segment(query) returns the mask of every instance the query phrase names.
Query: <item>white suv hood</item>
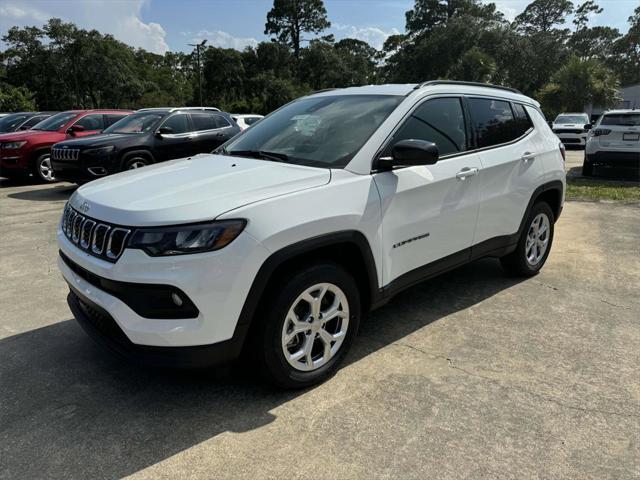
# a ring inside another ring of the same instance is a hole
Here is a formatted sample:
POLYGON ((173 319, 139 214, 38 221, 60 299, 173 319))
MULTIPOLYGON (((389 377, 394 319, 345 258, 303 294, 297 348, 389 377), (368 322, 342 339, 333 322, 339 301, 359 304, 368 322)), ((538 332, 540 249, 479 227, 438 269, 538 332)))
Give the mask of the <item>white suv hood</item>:
POLYGON ((198 155, 188 159, 174 160, 118 174, 94 181, 79 188, 70 199, 71 206, 93 218, 126 226, 146 226, 180 224, 211 220, 224 213, 247 204, 296 191, 320 186, 329 183, 331 174, 329 169, 307 167, 255 159, 215 155, 198 155))

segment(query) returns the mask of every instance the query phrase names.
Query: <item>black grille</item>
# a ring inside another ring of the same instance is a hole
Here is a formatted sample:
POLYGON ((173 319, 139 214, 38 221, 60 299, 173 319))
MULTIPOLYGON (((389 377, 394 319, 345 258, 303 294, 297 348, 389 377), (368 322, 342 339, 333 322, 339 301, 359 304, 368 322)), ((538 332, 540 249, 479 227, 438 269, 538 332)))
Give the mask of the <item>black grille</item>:
POLYGON ((79 149, 59 148, 53 148, 51 154, 52 160, 65 161, 74 161, 78 159, 80 150, 79 149))
POLYGON ((559 134, 582 134, 586 132, 582 129, 554 129, 554 133, 559 134))
POLYGON ((61 227, 66 237, 81 249, 95 256, 113 263, 120 257, 125 248, 131 229, 103 222, 83 215, 67 204, 64 210, 61 223, 61 227))

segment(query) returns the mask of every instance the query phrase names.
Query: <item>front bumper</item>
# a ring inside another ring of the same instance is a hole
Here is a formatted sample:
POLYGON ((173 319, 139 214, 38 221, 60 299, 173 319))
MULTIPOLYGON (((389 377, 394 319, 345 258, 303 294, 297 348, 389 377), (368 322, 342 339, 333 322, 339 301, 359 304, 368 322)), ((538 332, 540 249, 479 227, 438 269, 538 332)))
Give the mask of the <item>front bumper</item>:
POLYGON ((86 333, 98 343, 106 347, 114 353, 132 362, 148 366, 167 368, 206 368, 225 363, 236 359, 241 353, 244 339, 248 325, 242 328, 229 340, 210 345, 187 347, 160 347, 137 345, 130 341, 109 313, 70 286, 70 291, 67 297, 68 304, 74 316, 86 333))
POLYGON ((20 174, 24 174, 28 172, 26 165, 25 156, 20 151, 10 150, 8 151, 0 151, 0 176, 14 176, 20 174))
POLYGON ((117 167, 110 157, 84 158, 81 153, 77 160, 63 160, 52 158, 51 162, 56 178, 63 180, 82 183, 91 181, 118 172, 117 167))
POLYGON ((142 284, 146 287, 174 287, 191 300, 197 309, 197 316, 190 318, 148 318, 140 314, 140 309, 119 294, 117 290, 113 292, 102 290, 102 285, 75 271, 60 256, 58 263, 61 273, 73 291, 107 313, 130 342, 138 346, 169 347, 190 347, 215 344, 231 340, 250 319, 241 318, 241 312, 258 269, 266 259, 268 251, 245 232, 224 249, 206 253, 168 257, 150 257, 140 250, 126 249, 116 263, 111 263, 83 252, 64 235, 59 227, 57 237, 60 250, 72 262, 89 274, 107 282, 121 284, 142 284))
POLYGON ((555 133, 559 138, 563 144, 567 145, 582 146, 586 146, 587 133, 582 134, 572 133, 555 133))

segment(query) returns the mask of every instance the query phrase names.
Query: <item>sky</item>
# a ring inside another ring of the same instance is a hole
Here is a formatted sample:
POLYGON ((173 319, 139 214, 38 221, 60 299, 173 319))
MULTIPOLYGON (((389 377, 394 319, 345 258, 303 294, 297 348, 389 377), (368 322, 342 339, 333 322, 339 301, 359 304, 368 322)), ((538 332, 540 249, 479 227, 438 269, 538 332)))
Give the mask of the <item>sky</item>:
MULTIPOLYGON (((127 44, 157 53, 192 50, 188 44, 206 39, 210 45, 242 50, 268 38, 263 33, 266 16, 272 5, 272 0, 0 0, 0 38, 12 26, 40 26, 54 16, 88 29, 93 28, 112 35, 127 44)), ((349 37, 364 40, 379 49, 387 36, 404 32, 405 14, 414 4, 414 0, 324 0, 332 26, 329 30, 338 39, 349 37)), ((598 0, 599 5, 604 8, 603 13, 593 18, 591 25, 604 25, 618 28, 623 34, 628 28, 627 19, 638 5, 638 0, 598 0)), ((524 10, 530 0, 493 0, 509 21, 524 10)), ((575 0, 575 6, 583 1, 575 0)), ((5 46, 0 40, 0 49, 5 46)))

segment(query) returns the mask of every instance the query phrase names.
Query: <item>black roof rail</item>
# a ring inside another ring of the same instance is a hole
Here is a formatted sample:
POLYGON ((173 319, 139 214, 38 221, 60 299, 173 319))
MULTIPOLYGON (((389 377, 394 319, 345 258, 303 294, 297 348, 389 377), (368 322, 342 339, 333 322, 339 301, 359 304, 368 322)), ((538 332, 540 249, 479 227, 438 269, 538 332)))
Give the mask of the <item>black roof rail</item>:
POLYGON ((465 81, 447 80, 429 80, 431 81, 426 81, 419 84, 414 87, 414 91, 415 90, 422 88, 426 86, 439 85, 459 85, 474 86, 491 88, 504 90, 509 91, 515 93, 521 94, 523 93, 514 88, 504 86, 485 83, 465 81))

